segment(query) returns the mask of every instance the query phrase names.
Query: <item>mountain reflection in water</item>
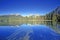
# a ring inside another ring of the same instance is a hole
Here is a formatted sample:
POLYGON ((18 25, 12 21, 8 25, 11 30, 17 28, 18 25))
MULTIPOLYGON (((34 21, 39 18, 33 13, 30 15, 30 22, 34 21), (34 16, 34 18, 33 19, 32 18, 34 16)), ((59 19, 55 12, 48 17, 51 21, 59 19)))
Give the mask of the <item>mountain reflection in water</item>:
MULTIPOLYGON (((58 22, 47 21, 43 21, 39 22, 40 21, 33 21, 35 22, 29 21, 31 22, 24 22, 23 24, 23 22, 17 25, 8 25, 0 26, 0 33, 1 31, 0 36, 0 40, 60 40, 60 26, 58 22)), ((16 24, 16 23, 15 22, 15 24, 16 24)))

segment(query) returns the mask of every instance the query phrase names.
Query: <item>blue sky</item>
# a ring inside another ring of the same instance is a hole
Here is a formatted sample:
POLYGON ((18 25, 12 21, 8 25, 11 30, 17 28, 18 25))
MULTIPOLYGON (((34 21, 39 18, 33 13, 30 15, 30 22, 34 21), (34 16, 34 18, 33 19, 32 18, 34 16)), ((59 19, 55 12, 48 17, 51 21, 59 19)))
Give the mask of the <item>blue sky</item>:
POLYGON ((0 15, 13 14, 19 14, 23 15, 36 14, 43 15, 50 12, 56 8, 58 6, 60 6, 60 0, 0 0, 0 15))

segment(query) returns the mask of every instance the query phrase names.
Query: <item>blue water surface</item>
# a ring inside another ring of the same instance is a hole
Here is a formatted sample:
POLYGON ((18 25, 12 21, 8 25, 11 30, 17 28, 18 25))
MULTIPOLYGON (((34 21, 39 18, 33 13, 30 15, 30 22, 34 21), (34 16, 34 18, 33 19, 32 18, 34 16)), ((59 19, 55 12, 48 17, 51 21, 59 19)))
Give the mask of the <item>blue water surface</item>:
POLYGON ((0 40, 60 40, 60 34, 57 33, 52 29, 45 25, 23 25, 19 26, 0 26, 0 40))

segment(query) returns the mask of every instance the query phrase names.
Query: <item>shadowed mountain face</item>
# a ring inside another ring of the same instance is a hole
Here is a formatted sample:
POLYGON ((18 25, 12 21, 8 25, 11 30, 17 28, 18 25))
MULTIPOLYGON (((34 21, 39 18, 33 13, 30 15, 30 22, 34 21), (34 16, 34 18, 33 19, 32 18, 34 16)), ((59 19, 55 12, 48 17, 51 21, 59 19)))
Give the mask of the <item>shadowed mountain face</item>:
POLYGON ((57 7, 55 11, 59 14, 60 14, 60 6, 58 7, 57 7))
POLYGON ((48 20, 52 20, 54 22, 58 22, 56 21, 60 22, 59 19, 60 21, 60 6, 58 7, 54 10, 51 12, 47 14, 46 15, 46 19, 48 20))
MULTIPOLYGON (((56 16, 56 19, 59 23, 60 21, 59 22, 60 19, 60 7, 58 7, 54 10, 54 14, 53 17, 56 16)), ((53 20, 54 20, 54 19, 53 18, 53 20)))
POLYGON ((59 23, 60 21, 60 6, 57 11, 58 13, 58 19, 57 17, 59 23))

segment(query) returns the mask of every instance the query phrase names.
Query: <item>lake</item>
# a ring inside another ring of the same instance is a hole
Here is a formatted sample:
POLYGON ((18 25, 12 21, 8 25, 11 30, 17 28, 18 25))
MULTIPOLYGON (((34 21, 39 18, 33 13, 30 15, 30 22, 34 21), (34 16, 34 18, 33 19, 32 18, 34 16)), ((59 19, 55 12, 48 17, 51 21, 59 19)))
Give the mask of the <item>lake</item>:
POLYGON ((18 25, 14 26, 10 25, 6 25, 0 26, 0 40, 60 40, 60 24, 50 22, 46 22, 42 23, 44 22, 39 23, 41 22, 36 23, 36 22, 31 23, 29 22, 30 23, 25 23, 18 25))

